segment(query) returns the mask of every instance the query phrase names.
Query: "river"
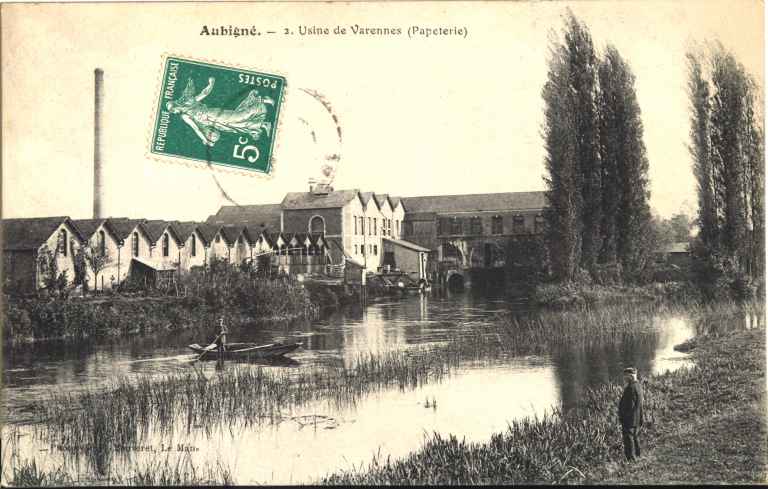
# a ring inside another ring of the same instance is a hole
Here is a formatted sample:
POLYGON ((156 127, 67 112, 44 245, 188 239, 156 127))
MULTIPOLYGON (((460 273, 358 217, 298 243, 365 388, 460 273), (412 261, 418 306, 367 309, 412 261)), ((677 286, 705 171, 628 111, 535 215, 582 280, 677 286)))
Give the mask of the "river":
MULTIPOLYGON (((655 332, 642 338, 581 348, 563 346, 541 356, 503 357, 490 362, 464 362, 448 377, 415 389, 391 388, 372 392, 348 407, 318 401, 294 410, 285 421, 273 425, 229 427, 225 429, 168 435, 150 434, 143 445, 173 449, 160 453, 130 452, 116 459, 113 471, 165 457, 172 462, 184 456, 196 464, 222 464, 230 468, 237 484, 275 484, 308 483, 334 471, 367 465, 373 456, 400 458, 417 449, 431 433, 450 434, 473 441, 487 441, 492 433, 503 431, 511 420, 528 416, 540 416, 556 405, 566 409, 578 400, 584 389, 612 381, 620 382, 624 365, 636 365, 642 377, 690 365, 689 357, 672 349, 702 329, 702 320, 693 321, 684 312, 663 311, 649 316, 655 332), (177 452, 179 445, 190 451, 177 452)), ((280 369, 329 368, 352 363, 361 353, 374 353, 433 345, 446 341, 449 336, 479 334, 504 311, 536 317, 523 303, 509 303, 506 299, 474 296, 468 293, 446 297, 420 296, 374 302, 365 307, 349 307, 318 321, 269 325, 232 331, 229 341, 302 341, 304 346, 290 355, 292 360, 257 366, 229 365, 224 368, 257 368, 280 369)), ((202 331, 190 331, 74 347, 55 342, 4 351, 3 372, 5 415, 4 440, 13 425, 18 441, 13 456, 35 459, 40 467, 70 464, 86 480, 90 479, 84 464, 36 439, 29 425, 32 403, 46 400, 51 393, 101 388, 119 377, 156 376, 189 370, 193 356, 185 345, 206 340, 202 331)), ((729 319, 736 327, 748 327, 752 324, 742 316, 729 319)), ((213 371, 216 362, 205 362, 204 369, 213 371)))

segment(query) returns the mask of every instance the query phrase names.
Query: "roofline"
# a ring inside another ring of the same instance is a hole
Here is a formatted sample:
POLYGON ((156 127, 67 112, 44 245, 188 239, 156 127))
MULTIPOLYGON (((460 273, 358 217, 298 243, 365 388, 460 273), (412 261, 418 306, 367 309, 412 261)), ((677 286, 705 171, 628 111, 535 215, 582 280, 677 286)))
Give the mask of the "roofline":
MULTIPOLYGON (((283 199, 279 204, 281 213, 284 211, 299 210, 331 209, 342 208, 354 198, 354 195, 351 199, 340 205, 325 206, 319 207, 314 207, 306 206, 308 207, 286 208, 285 205, 285 201, 287 198, 289 193, 310 193, 308 192, 287 192, 283 199)), ((359 200, 362 206, 365 207, 365 205, 362 201, 359 189, 351 189, 345 190, 334 190, 334 192, 342 192, 353 191, 359 200)))
POLYGON ((419 252, 423 252, 428 253, 432 251, 428 248, 419 245, 406 240, 399 239, 386 237, 382 237, 382 241, 388 241, 394 244, 419 252))
POLYGON ((179 245, 183 246, 185 244, 181 240, 174 226, 172 221, 164 221, 167 223, 165 227, 161 229, 160 235, 157 240, 152 241, 152 239, 147 232, 147 236, 150 242, 153 246, 161 239, 163 234, 169 229, 173 232, 175 241, 179 245))
MULTIPOLYGON (((100 223, 95 229, 93 233, 86 239, 84 236, 83 241, 89 241, 91 237, 95 234, 98 229, 103 226, 111 234, 115 241, 119 243, 122 239, 118 235, 111 221, 111 218, 100 218, 100 223)), ((77 226, 74 219, 72 220, 73 226, 77 226)), ((80 220, 90 220, 88 219, 77 219, 80 220)))
POLYGON ((394 211, 394 207, 390 199, 389 194, 384 194, 385 196, 384 201, 388 203, 390 208, 390 209, 394 211))
POLYGON ((424 213, 431 212, 438 215, 438 216, 448 214, 472 214, 477 213, 500 212, 504 212, 535 211, 540 211, 546 209, 546 207, 520 207, 518 208, 509 208, 487 209, 464 210, 450 211, 439 211, 441 210, 433 211, 420 211, 417 213, 424 213))
POLYGON ((218 231, 222 236, 227 244, 231 246, 236 244, 238 238, 243 234, 247 233, 247 227, 244 225, 226 225, 226 224, 219 227, 218 231), (222 231, 225 228, 234 228, 239 229, 237 236, 235 237, 234 241, 230 242, 222 231))
POLYGON ((522 194, 546 194, 547 190, 540 190, 538 191, 526 191, 504 192, 494 192, 482 193, 462 194, 438 195, 433 195, 421 196, 423 195, 409 196, 405 197, 401 196, 400 199, 430 198, 451 197, 467 197, 495 195, 522 194))
POLYGON ((82 234, 80 230, 76 226, 71 218, 67 216, 65 216, 63 221, 59 224, 59 226, 63 223, 68 223, 70 227, 72 227, 77 234, 81 241, 85 241, 85 239, 82 234))
MULTIPOLYGON (((62 218, 57 225, 56 228, 66 223, 74 232, 81 243, 87 241, 83 236, 80 230, 69 216, 50 216, 52 217, 26 218, 20 218, 2 219, 0 222, 13 221, 40 219, 62 218)), ((37 251, 40 247, 44 245, 47 239, 40 243, 36 246, 32 245, 28 246, 10 246, 6 247, 5 243, 6 243, 5 237, 3 231, 2 242, 2 249, 9 251, 37 251)), ((53 232, 48 237, 52 236, 53 232)))

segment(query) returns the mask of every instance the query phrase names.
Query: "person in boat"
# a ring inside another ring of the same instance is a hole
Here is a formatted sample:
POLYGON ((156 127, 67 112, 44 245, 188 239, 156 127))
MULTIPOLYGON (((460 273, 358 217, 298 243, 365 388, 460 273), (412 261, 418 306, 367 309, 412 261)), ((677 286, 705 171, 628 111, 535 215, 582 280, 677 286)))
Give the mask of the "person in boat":
POLYGON ((622 429, 622 436, 625 454, 627 461, 635 461, 640 455, 640 448, 638 440, 638 430, 643 424, 643 396, 642 389, 637 379, 637 370, 632 367, 624 368, 624 377, 626 385, 619 403, 618 410, 619 419, 622 429))
POLYGON ((215 342, 221 355, 226 350, 227 336, 228 330, 225 325, 223 317, 221 317, 216 331, 217 335, 215 342))

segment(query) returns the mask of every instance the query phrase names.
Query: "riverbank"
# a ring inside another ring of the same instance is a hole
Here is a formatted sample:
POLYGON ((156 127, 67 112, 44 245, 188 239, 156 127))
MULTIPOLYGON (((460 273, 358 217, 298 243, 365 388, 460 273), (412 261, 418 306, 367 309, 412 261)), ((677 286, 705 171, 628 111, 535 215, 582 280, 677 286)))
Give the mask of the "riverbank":
POLYGON ((560 284, 540 284, 534 287, 530 294, 530 300, 533 305, 545 308, 560 308, 600 304, 625 303, 634 303, 664 301, 678 303, 699 303, 703 300, 701 294, 694 285, 688 282, 664 282, 644 285, 609 285, 566 283, 560 284))
POLYGON ((768 463, 768 424, 766 420, 766 398, 765 329, 758 329, 718 338, 708 338, 693 347, 692 352, 698 367, 678 383, 670 386, 675 392, 669 396, 665 414, 672 422, 675 418, 686 422, 680 423, 667 423, 653 440, 653 448, 635 464, 623 464, 616 466, 614 471, 607 470, 599 482, 604 483, 640 484, 751 483, 766 483, 768 463))
MULTIPOLYGON (((304 407, 319 401, 335 408, 360 405, 370 394, 395 389, 406 392, 450 381, 456 369, 469 363, 505 364, 510 357, 556 353, 566 347, 575 356, 595 358, 624 357, 626 349, 655 348, 660 321, 685 316, 699 334, 716 334, 726 329, 745 327, 745 317, 764 316, 762 304, 745 306, 732 303, 693 306, 656 304, 627 304, 580 310, 533 312, 495 311, 496 318, 474 329, 472 335, 458 334, 439 344, 372 354, 365 352, 340 364, 303 369, 229 368, 209 376, 192 364, 189 370, 169 375, 142 375, 123 378, 84 392, 53 393, 28 413, 34 420, 34 430, 20 424, 20 457, 5 464, 4 480, 12 480, 17 471, 46 476, 78 477, 80 472, 36 452, 36 444, 94 448, 79 458, 112 473, 129 473, 111 454, 121 446, 154 441, 184 441, 190 436, 210 437, 212 432, 234 426, 281 425, 304 407), (609 345, 610 354, 600 357, 598 350, 609 345), (34 458, 39 469, 33 471, 34 458)), ((608 432, 601 427, 603 410, 611 428, 614 415, 605 406, 614 406, 622 388, 609 385, 594 391, 579 389, 578 413, 551 413, 541 424, 523 420, 513 425, 515 437, 495 436, 498 468, 512 462, 517 470, 530 470, 526 480, 551 481, 571 471, 562 481, 580 482, 579 470, 595 479, 587 464, 580 460, 591 453, 599 457, 607 440, 614 443, 611 449, 620 456, 619 431, 608 432), (538 466, 537 453, 550 456, 560 442, 568 449, 564 470, 554 464, 538 466), (564 441, 562 420, 576 415, 564 441), (582 405, 585 398, 599 408, 594 413, 582 405), (595 424, 581 426, 582 419, 594 419, 595 424)), ((596 364, 567 363, 569 371, 583 372, 582 367, 600 371, 601 380, 589 385, 604 385, 623 364, 608 368, 600 361, 596 364)), ((454 441, 453 452, 439 453, 418 471, 444 464, 456 465, 451 457, 464 457, 465 444, 454 441)), ((3 461, 9 456, 7 438, 15 439, 11 430, 4 432, 3 461)), ((242 483, 242 473, 226 459, 225 466, 242 483)), ((415 450, 421 445, 419 428, 408 449, 415 450)), ((317 476, 337 465, 326 465, 305 477, 317 476)), ((464 412, 463 416, 487 413, 486 407, 464 412)), ((647 403, 652 415, 657 396, 652 394, 647 403)), ((456 406, 440 397, 440 410, 456 406)), ((363 423, 340 430, 347 434, 360 428, 363 423)), ((480 451, 479 461, 494 459, 480 451)), ((652 370, 650 364, 644 364, 643 373, 652 370)), ((508 420, 503 407, 499 419, 508 420)), ((492 402, 500 397, 491 393, 488 400, 492 402)), ((455 423, 440 431, 449 433, 455 423)), ((368 460, 368 449, 361 460, 368 460)), ((196 464, 211 462, 197 459, 196 464)))
MULTIPOLYGON (((311 292, 291 278, 250 278, 235 272, 227 272, 180 288, 178 293, 141 292, 104 294, 85 297, 65 297, 3 298, 3 343, 13 345, 52 340, 80 340, 122 337, 173 331, 192 328, 210 328, 224 315, 229 326, 236 327, 268 321, 290 321, 300 318, 314 318, 328 301, 327 295, 311 292)), ((332 308, 338 303, 333 296, 332 308)))
POLYGON ((765 482, 767 457, 766 448, 765 327, 703 338, 692 352, 696 366, 644 379, 646 424, 640 436, 645 453, 639 463, 630 465, 623 461, 620 429, 616 424, 615 406, 623 388, 616 383, 585 392, 577 407, 565 413, 555 410, 543 419, 528 419, 513 422, 506 432, 494 435, 488 443, 470 443, 451 437, 434 436, 422 448, 405 459, 396 461, 374 459, 366 470, 336 473, 319 482, 325 484, 497 484, 524 483, 730 483, 765 482))

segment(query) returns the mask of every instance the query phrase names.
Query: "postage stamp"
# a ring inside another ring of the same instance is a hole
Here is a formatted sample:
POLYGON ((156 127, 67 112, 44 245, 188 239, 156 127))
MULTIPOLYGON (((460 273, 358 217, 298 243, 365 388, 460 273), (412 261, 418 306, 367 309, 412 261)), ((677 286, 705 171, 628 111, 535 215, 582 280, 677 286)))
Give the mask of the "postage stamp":
POLYGON ((152 135, 150 152, 156 155, 269 174, 272 169, 272 155, 286 81, 282 76, 176 57, 165 57, 152 135))

